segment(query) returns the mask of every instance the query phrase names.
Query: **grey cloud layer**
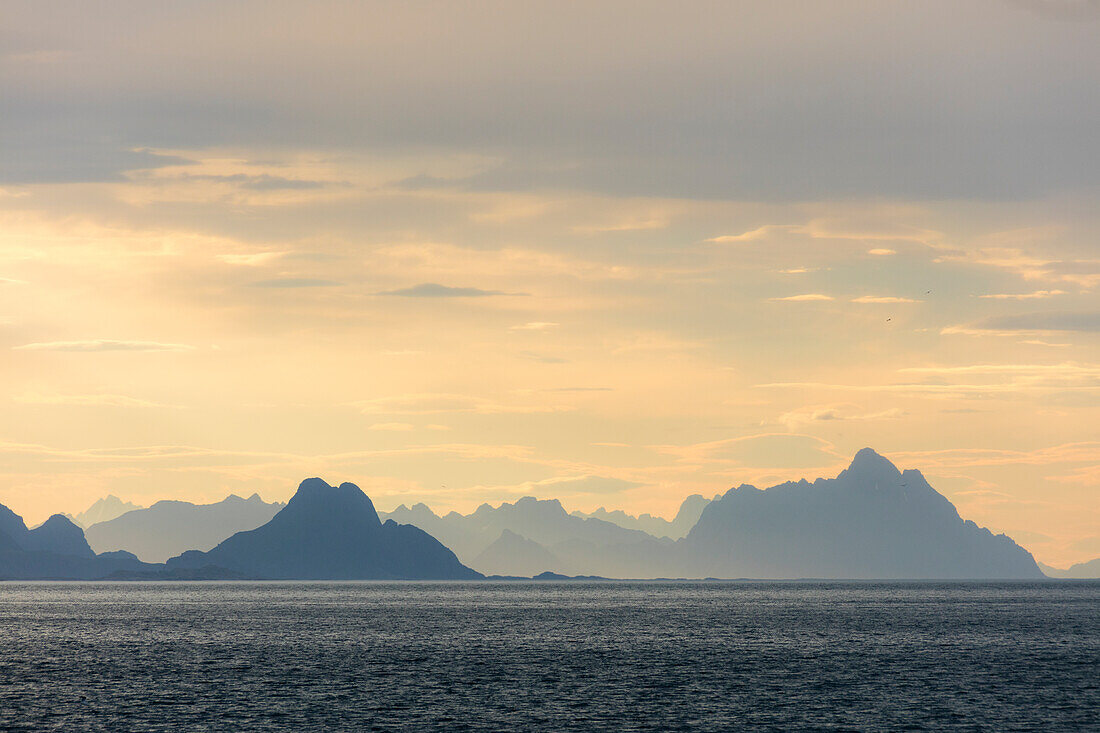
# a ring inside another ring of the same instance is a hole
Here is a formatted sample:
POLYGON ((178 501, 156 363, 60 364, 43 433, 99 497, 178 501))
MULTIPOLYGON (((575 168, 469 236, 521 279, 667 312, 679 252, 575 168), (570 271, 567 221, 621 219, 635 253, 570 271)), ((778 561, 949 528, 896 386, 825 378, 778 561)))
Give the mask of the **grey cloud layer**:
MULTIPOLYGON (((250 145, 383 151, 420 147, 483 152, 504 162, 469 179, 441 183, 479 189, 580 188, 614 193, 710 198, 793 199, 859 195, 925 197, 1020 197, 1100 184, 1100 98, 1095 93, 1095 69, 1100 62, 1095 23, 989 0, 970 3, 694 3, 687 7, 658 3, 608 2, 577 8, 556 3, 469 6, 416 3, 314 4, 281 9, 261 36, 250 21, 267 6, 254 3, 197 6, 121 3, 104 6, 13 3, 6 25, 19 31, 0 83, 7 109, 3 145, 20 153, 5 171, 8 182, 109 179, 126 170, 164 163, 135 149, 250 145)), ((415 185, 437 185, 429 175, 415 185)))

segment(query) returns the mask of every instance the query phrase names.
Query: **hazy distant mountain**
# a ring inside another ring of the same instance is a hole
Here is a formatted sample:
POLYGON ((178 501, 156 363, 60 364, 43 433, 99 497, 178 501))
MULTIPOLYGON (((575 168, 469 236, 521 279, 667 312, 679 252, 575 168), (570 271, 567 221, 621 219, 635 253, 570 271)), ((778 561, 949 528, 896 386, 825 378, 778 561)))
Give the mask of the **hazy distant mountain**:
POLYGON ((482 576, 460 563, 454 553, 419 528, 390 521, 381 523, 370 499, 355 485, 346 483, 334 488, 317 477, 303 482, 286 506, 267 523, 256 529, 236 533, 208 552, 190 551, 168 561, 168 568, 196 568, 212 565, 252 577, 275 579, 474 579, 482 576))
POLYGON ((562 561, 543 546, 505 529, 499 538, 480 553, 471 561, 471 566, 486 574, 503 575, 534 576, 562 565, 562 561))
POLYGON ((130 511, 142 509, 139 505, 124 501, 113 495, 109 495, 94 502, 87 510, 74 516, 65 515, 79 526, 85 528, 97 523, 111 520, 130 511))
POLYGON ((610 522, 624 528, 640 530, 657 537, 667 537, 671 539, 678 539, 686 535, 696 523, 706 505, 712 501, 698 494, 686 498, 682 503, 674 519, 670 521, 647 513, 636 516, 631 515, 621 510, 609 511, 602 507, 590 513, 578 511, 571 512, 574 516, 598 519, 610 522))
POLYGON ((129 553, 108 553, 97 556, 88 545, 81 529, 61 514, 51 516, 46 522, 34 529, 28 529, 22 519, 8 508, 0 505, 0 579, 97 579, 118 571, 137 571, 149 568, 129 553))
POLYGON ((1100 579, 1100 557, 1092 560, 1075 564, 1067 569, 1059 569, 1040 563, 1040 568, 1045 575, 1052 578, 1077 579, 1100 579))
POLYGON ((762 491, 744 484, 706 506, 694 528, 680 544, 686 572, 694 576, 776 578, 1043 578, 1032 556, 1005 535, 996 535, 960 517, 952 504, 928 484, 918 470, 899 471, 893 464, 870 449, 863 449, 837 478, 785 483, 762 491))
POLYGON ((504 575, 528 575, 530 556, 520 555, 510 560, 507 553, 491 553, 483 558, 482 554, 507 531, 540 546, 556 559, 556 566, 542 569, 567 574, 587 574, 614 577, 648 577, 656 566, 665 567, 669 560, 664 551, 673 542, 658 539, 640 530, 628 529, 600 519, 578 517, 567 513, 558 500, 541 500, 525 496, 514 503, 504 503, 496 508, 484 503, 473 514, 463 515, 452 512, 440 518, 422 503, 409 508, 402 505, 387 515, 392 519, 418 526, 452 549, 462 561, 480 571, 486 571, 476 564, 479 559, 492 558, 492 573, 504 575))
POLYGON ((132 552, 145 561, 160 563, 188 550, 208 550, 237 532, 254 529, 268 522, 284 505, 280 503, 265 503, 258 495, 254 494, 247 500, 232 494, 219 503, 200 505, 179 501, 160 501, 148 508, 128 512, 108 521, 97 523, 87 528, 85 534, 91 547, 98 552, 121 550, 132 552))

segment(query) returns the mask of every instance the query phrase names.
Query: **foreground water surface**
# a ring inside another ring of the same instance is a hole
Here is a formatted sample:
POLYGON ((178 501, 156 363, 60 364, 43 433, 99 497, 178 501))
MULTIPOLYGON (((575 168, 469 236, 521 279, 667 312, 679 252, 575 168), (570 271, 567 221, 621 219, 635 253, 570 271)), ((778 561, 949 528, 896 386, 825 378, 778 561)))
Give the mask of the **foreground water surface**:
POLYGON ((0 728, 7 730, 610 730, 855 729, 1100 730, 1100 583, 821 583, 645 582, 477 583, 0 583, 0 728))

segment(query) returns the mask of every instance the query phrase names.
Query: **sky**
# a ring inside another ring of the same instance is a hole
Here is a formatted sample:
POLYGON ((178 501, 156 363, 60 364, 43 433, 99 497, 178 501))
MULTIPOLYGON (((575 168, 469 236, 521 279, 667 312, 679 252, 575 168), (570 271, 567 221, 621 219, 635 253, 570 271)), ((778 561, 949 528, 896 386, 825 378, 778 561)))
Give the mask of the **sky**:
POLYGON ((1013 538, 1056 567, 1100 557, 1100 2, 1086 0, 937 2, 246 2, 7 2, 0 26, 0 501, 34 523, 57 511, 78 512, 108 492, 143 505, 166 498, 216 502, 230 492, 285 501, 305 476, 358 483, 382 510, 423 500, 439 512, 538 495, 584 511, 600 506, 671 516, 686 495, 837 474, 864 445, 924 474, 968 518, 1013 538))

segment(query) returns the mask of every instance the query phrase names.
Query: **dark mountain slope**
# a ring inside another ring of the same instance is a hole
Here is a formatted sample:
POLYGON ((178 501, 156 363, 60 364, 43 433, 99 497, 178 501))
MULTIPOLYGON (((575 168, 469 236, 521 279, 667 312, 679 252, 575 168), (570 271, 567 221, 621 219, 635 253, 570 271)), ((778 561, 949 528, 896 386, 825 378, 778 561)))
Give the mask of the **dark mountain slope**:
POLYGON ((266 524, 256 529, 235 534, 208 552, 189 551, 168 561, 169 568, 196 568, 213 565, 253 577, 276 579, 474 579, 482 576, 459 563, 453 553, 428 534, 418 528, 389 521, 381 523, 369 498, 355 485, 346 483, 334 488, 318 478, 304 480, 288 504, 266 524))

